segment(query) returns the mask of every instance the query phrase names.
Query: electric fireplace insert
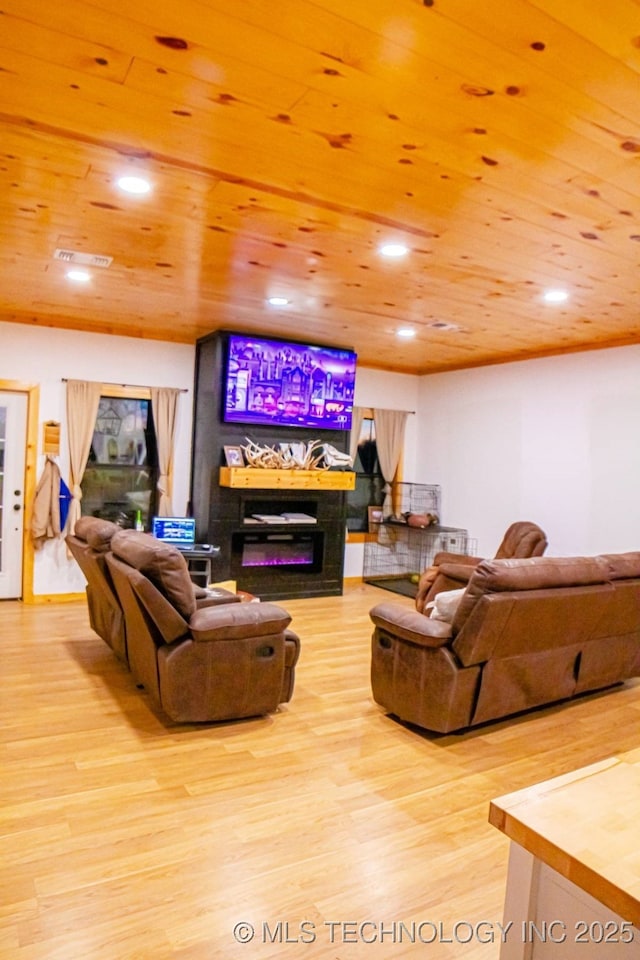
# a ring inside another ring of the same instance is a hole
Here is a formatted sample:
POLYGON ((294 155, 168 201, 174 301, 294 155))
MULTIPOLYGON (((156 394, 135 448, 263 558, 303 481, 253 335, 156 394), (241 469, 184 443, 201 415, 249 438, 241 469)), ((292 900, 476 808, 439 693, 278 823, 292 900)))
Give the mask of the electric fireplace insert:
POLYGON ((263 531, 234 533, 232 537, 232 566, 235 577, 248 568, 276 568, 281 571, 294 571, 316 573, 322 569, 323 544, 324 532, 315 530, 307 532, 271 532, 263 531))

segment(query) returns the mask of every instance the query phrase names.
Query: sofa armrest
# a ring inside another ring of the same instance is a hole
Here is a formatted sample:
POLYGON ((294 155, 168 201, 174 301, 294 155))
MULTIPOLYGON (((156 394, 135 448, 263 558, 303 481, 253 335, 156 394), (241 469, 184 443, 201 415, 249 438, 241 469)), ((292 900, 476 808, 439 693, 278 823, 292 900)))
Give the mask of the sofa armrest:
POLYGON ((370 612, 370 618, 376 626, 391 635, 421 646, 434 647, 445 646, 452 636, 452 628, 450 624, 441 620, 432 620, 417 612, 394 602, 377 604, 370 612))
MULTIPOLYGON (((466 563, 450 562, 445 562, 438 566, 438 574, 452 580, 458 581, 462 585, 466 585, 475 571, 477 565, 471 565, 466 563)), ((479 564, 479 558, 476 558, 479 564)))
POLYGON ((443 551, 441 551, 435 555, 432 565, 439 566, 444 563, 449 563, 462 564, 471 566, 475 566, 481 561, 481 557, 459 554, 443 551))
POLYGON ((300 640, 297 634, 288 627, 285 631, 285 662, 287 666, 294 667, 299 659, 300 651, 300 640))
POLYGON ((229 603, 237 603, 241 602, 241 596, 223 588, 204 588, 196 586, 194 590, 197 609, 202 609, 207 607, 216 606, 229 603))
POLYGON ((284 632, 291 622, 291 616, 282 608, 274 604, 266 603, 225 603, 221 605, 199 609, 190 617, 189 626, 194 641, 199 642, 238 640, 254 637, 273 635, 284 632))
POLYGON ((426 612, 427 604, 440 592, 449 591, 467 585, 482 558, 460 555, 445 552, 441 552, 434 557, 433 565, 426 569, 420 577, 415 598, 415 608, 421 614, 426 612))

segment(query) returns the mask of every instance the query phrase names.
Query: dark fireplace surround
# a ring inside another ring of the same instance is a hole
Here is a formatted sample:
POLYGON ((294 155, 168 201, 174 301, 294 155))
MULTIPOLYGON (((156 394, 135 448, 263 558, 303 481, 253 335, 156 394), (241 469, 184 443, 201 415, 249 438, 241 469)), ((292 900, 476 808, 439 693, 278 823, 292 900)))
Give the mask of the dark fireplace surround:
POLYGON ((272 445, 282 442, 321 440, 343 451, 348 449, 349 433, 342 431, 320 431, 312 437, 307 429, 288 428, 273 434, 272 428, 224 423, 221 418, 221 385, 226 334, 218 333, 197 342, 191 502, 199 540, 220 546, 220 553, 212 562, 212 578, 216 581, 234 579, 239 589, 252 593, 265 600, 342 594, 346 522, 346 494, 343 490, 323 489, 289 489, 239 488, 219 485, 220 467, 225 465, 222 447, 244 445, 249 438, 257 443, 272 445), (255 523, 255 514, 280 515, 284 512, 304 513, 313 518, 316 523, 255 523))
POLYGON ((219 487, 215 493, 213 510, 217 516, 209 522, 209 541, 221 546, 220 555, 214 560, 217 579, 235 579, 239 589, 255 594, 265 600, 323 595, 338 595, 342 593, 342 583, 345 530, 342 492, 320 491, 311 498, 308 491, 248 491, 219 487), (315 518, 316 523, 253 523, 255 513, 278 515, 286 511, 305 513, 315 518))

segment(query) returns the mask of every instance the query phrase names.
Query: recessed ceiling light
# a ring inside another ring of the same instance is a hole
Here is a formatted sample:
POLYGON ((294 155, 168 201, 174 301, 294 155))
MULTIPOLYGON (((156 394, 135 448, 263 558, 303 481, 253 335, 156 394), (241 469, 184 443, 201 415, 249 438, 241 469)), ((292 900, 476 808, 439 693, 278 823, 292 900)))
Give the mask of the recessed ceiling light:
POLYGON ((543 299, 549 303, 559 303, 564 302, 568 299, 569 295, 566 291, 559 289, 553 289, 546 291, 543 295, 543 299))
POLYGON ((122 190, 128 193, 141 195, 148 193, 151 189, 151 184, 144 178, 137 176, 127 175, 119 178, 116 182, 117 186, 122 190))
POLYGON ((288 299, 283 297, 274 296, 268 298, 268 303, 273 306, 283 306, 289 304, 290 301, 288 299))
POLYGON ((396 335, 400 337, 410 339, 408 338, 413 338, 416 334, 416 330, 406 327, 408 328, 397 328, 396 335))
POLYGON ((73 269, 66 272, 66 277, 74 282, 80 283, 84 283, 88 282, 91 278, 90 273, 83 270, 73 269))
POLYGON ((386 257, 394 258, 405 256, 408 252, 408 248, 406 245, 399 243, 387 243, 380 246, 379 250, 380 254, 386 257))

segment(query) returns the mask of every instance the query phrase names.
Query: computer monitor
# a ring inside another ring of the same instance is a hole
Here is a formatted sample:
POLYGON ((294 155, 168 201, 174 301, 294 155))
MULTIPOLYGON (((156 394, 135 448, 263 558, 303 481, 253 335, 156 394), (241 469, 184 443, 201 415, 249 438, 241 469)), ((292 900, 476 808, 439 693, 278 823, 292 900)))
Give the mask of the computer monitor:
POLYGON ((191 518, 177 517, 166 517, 153 517, 152 524, 152 533, 154 537, 161 541, 179 547, 188 548, 194 545, 196 529, 195 524, 195 519, 191 518))

